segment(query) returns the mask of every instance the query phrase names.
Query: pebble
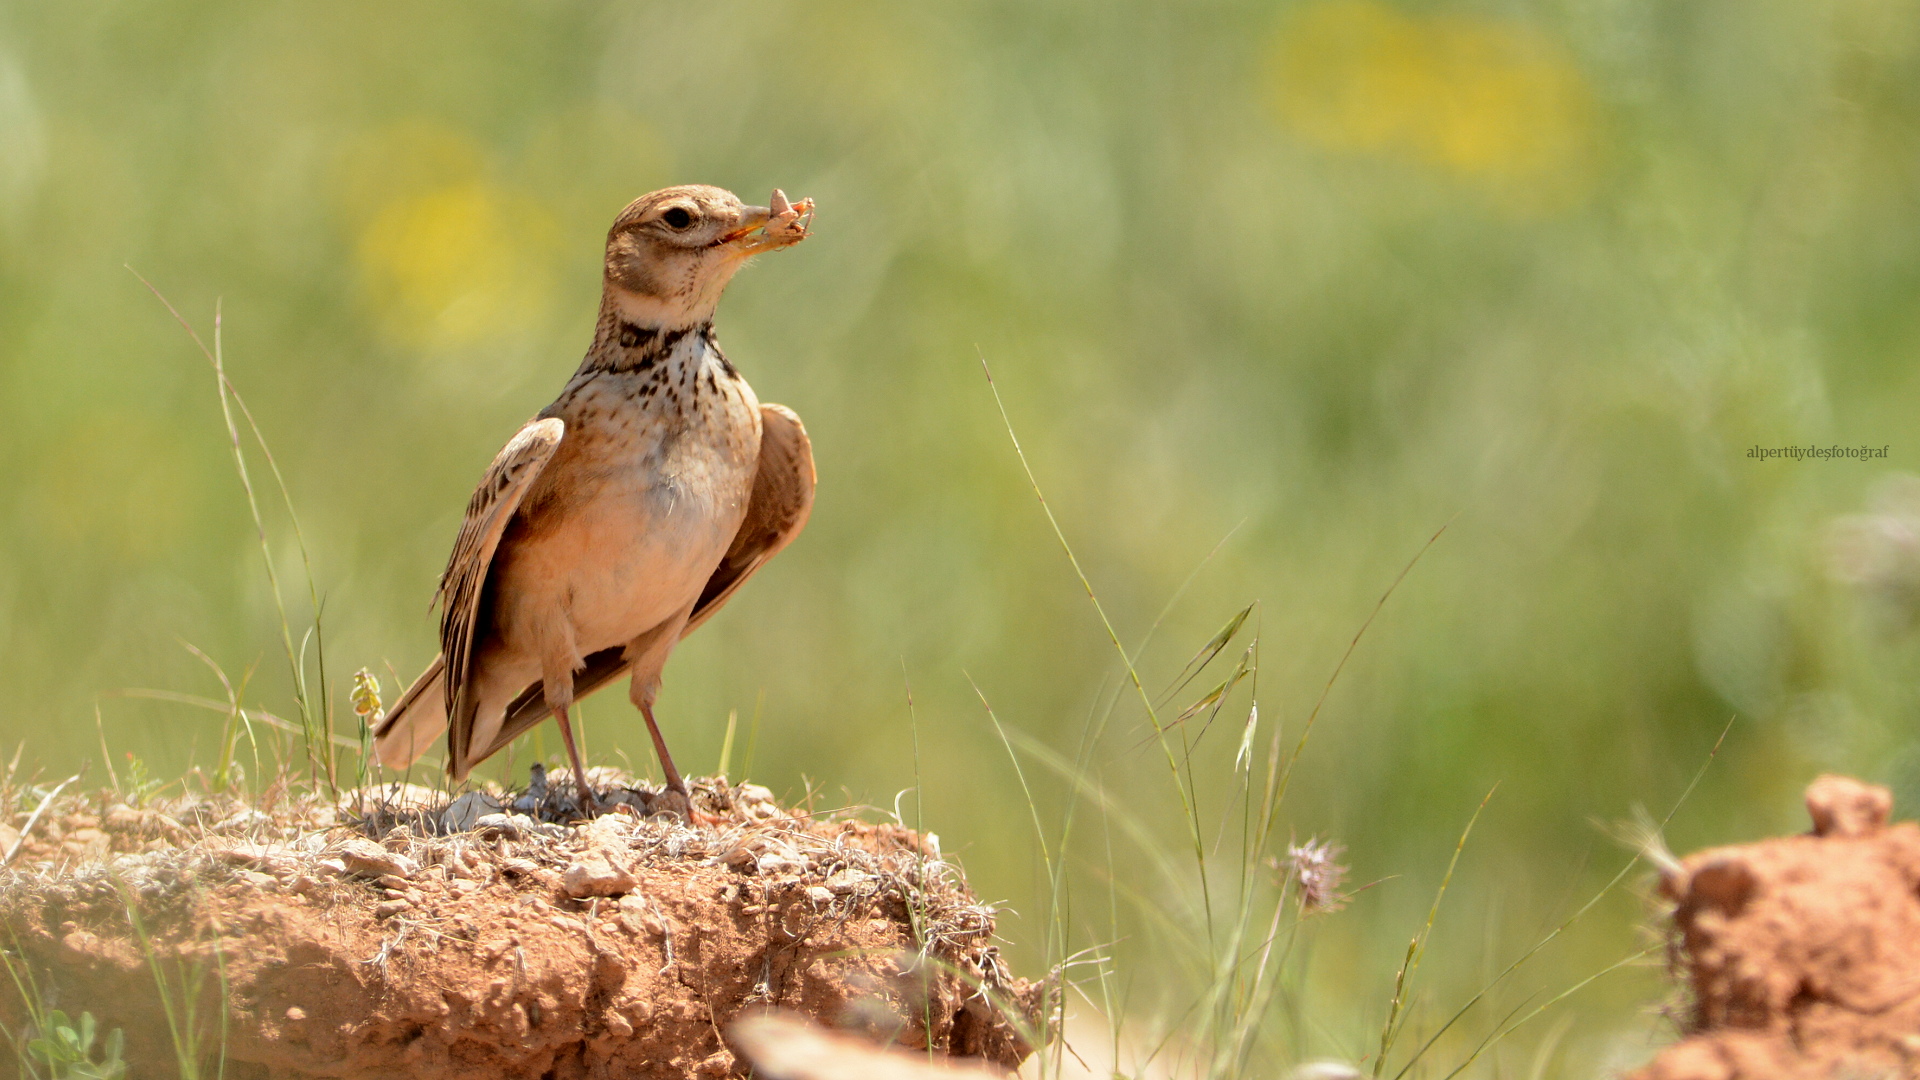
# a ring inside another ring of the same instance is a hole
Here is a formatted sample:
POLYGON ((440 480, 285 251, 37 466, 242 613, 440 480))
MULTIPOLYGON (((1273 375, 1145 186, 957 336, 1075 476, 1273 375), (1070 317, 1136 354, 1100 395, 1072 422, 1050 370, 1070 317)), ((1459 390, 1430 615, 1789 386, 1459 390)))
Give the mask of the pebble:
POLYGON ((535 824, 533 819, 524 814, 516 813, 511 814, 495 812, 482 815, 475 819, 473 829, 488 839, 500 838, 510 840, 518 840, 524 838, 533 831, 535 824))
POLYGON ((631 872, 596 853, 582 858, 569 866, 562 876, 562 885, 568 895, 577 899, 596 896, 617 896, 629 893, 639 884, 638 880, 631 872))
POLYGON ((271 826, 275 823, 270 816, 258 810, 248 808, 244 808, 218 822, 211 827, 211 831, 220 834, 236 834, 271 826))
POLYGON ((254 843, 242 842, 215 851, 213 855, 221 861, 233 866, 282 876, 292 873, 297 865, 293 853, 287 849, 254 843))
POLYGON ((111 852, 111 840, 107 833, 96 827, 87 826, 72 830, 63 838, 62 845, 64 849, 84 859, 103 859, 111 852))
POLYGON ((617 896, 629 893, 639 884, 638 879, 628 867, 631 860, 629 844, 632 822, 622 817, 611 816, 597 819, 581 832, 585 848, 562 875, 562 886, 569 895, 577 899, 595 896, 617 896))
POLYGON ((849 893, 877 879, 874 875, 869 874, 847 867, 834 872, 826 879, 825 886, 833 892, 839 894, 849 893))
POLYGON ((444 831, 457 833, 472 831, 486 818, 501 815, 502 805, 499 800, 483 791, 472 791, 455 798, 441 816, 440 823, 444 831))
POLYGON ((766 787, 755 784, 744 784, 733 793, 734 805, 750 820, 765 820, 780 816, 780 812, 772 792, 766 787))
POLYGON ((377 879, 389 875, 409 879, 420 870, 418 864, 409 857, 391 852, 373 842, 360 838, 351 838, 344 843, 339 852, 339 858, 347 871, 357 876, 377 879))

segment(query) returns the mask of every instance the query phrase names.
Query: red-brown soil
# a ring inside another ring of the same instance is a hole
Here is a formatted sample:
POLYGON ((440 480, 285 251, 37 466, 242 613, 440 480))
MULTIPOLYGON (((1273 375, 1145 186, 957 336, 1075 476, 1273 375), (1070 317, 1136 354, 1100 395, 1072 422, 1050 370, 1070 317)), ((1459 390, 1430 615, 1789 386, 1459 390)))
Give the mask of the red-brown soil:
MULTIPOLYGON (((192 1057, 223 1061, 227 1077, 725 1077, 745 1074, 726 1032, 738 1015, 771 1005, 879 1040, 1013 1068, 1028 1052, 1007 1013, 1033 1015, 1039 992, 1005 972, 992 941, 992 910, 975 902, 934 841, 896 825, 817 817, 776 807, 763 790, 702 782, 693 823, 658 809, 659 793, 623 787, 621 809, 590 824, 555 824, 553 806, 479 795, 449 807, 445 795, 410 788, 376 806, 365 801, 267 813, 212 798, 136 808, 104 797, 63 805, 43 820, 0 885, 3 945, 39 1007, 92 1012, 103 1030, 123 1028, 131 1076, 177 1076, 176 1029, 195 1039, 192 1057)), ((0 1022, 17 1034, 30 1023, 23 996, 0 981, 0 1022)))
POLYGON ((1808 834, 1698 852, 1663 877, 1661 892, 1675 904, 1670 962, 1692 995, 1686 1038, 1657 1055, 1633 1080, 1773 1080, 1920 1077, 1920 824, 1887 824, 1893 800, 1886 789, 1828 775, 1812 783, 1805 798, 1815 828, 1808 834))

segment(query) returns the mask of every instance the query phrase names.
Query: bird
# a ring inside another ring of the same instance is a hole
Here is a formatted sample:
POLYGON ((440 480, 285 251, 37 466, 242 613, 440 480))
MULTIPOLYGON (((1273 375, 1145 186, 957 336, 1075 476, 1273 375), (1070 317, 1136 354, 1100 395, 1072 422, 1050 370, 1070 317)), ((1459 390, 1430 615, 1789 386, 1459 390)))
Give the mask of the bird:
POLYGON ((601 301, 592 344, 557 399, 519 429, 490 464, 471 498, 438 589, 440 654, 374 726, 376 756, 389 768, 406 769, 446 732, 448 773, 455 781, 551 714, 559 727, 584 810, 596 805, 573 735, 569 709, 582 697, 630 672, 629 696, 645 720, 669 790, 690 801, 691 791, 669 752, 653 713, 663 669, 676 643, 712 617, 754 573, 798 535, 811 513, 816 477, 808 432, 794 411, 759 399, 719 346, 713 327, 714 310, 733 275, 755 255, 795 245, 810 235, 814 201, 791 202, 776 188, 766 206, 750 206, 718 186, 680 185, 642 195, 618 214, 606 238, 601 301))

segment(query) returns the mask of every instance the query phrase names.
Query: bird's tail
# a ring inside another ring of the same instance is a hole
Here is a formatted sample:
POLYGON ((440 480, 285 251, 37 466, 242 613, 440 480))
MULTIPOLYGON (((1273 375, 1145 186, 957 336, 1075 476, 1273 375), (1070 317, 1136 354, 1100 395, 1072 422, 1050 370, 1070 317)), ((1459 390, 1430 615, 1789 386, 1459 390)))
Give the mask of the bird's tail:
POLYGON ((424 671, 386 714, 375 728, 375 751, 380 761, 389 768, 404 769, 413 764, 445 731, 448 723, 444 689, 444 657, 436 657, 432 664, 424 671))

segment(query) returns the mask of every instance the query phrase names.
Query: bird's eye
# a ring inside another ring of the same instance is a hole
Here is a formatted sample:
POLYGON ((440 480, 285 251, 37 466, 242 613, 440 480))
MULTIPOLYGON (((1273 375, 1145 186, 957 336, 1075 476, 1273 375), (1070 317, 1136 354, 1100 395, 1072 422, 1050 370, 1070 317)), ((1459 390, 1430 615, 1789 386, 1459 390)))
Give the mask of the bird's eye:
POLYGON ((662 215, 661 220, 671 228, 678 230, 684 229, 692 225, 693 215, 689 210, 680 206, 675 206, 667 209, 662 215))

